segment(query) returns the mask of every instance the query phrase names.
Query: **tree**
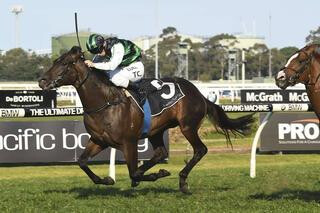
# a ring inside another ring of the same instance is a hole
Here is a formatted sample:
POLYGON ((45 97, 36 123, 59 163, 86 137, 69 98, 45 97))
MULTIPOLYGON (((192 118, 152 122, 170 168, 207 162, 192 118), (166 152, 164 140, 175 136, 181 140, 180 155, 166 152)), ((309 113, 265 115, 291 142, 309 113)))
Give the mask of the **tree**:
MULTIPOLYGON (((162 77, 170 77, 174 76, 177 69, 177 61, 176 50, 178 46, 178 44, 181 40, 180 36, 176 35, 169 35, 171 36, 164 36, 162 42, 161 40, 158 44, 158 60, 159 76, 162 77)), ((150 49, 146 51, 142 59, 143 62, 145 66, 145 76, 148 77, 154 77, 155 56, 155 52, 154 51, 155 45, 153 45, 150 49)), ((167 33, 169 32, 173 32, 173 28, 169 27, 163 30, 164 34, 165 35, 169 34, 167 33)), ((176 31, 175 29, 174 27, 174 31, 176 31)))
POLYGON ((26 81, 37 80, 40 76, 42 72, 48 69, 51 65, 51 59, 47 56, 39 56, 34 53, 29 53, 20 48, 16 48, 10 50, 6 52, 6 54, 2 56, 0 61, 1 73, 1 80, 21 81, 26 81))
POLYGON ((279 50, 282 55, 286 58, 288 59, 289 58, 296 52, 299 50, 297 47, 289 46, 290 47, 286 47, 282 48, 279 50))
MULTIPOLYGON (((228 56, 228 48, 237 42, 236 38, 234 36, 227 34, 219 34, 209 38, 205 43, 193 43, 189 38, 182 41, 188 43, 188 65, 189 79, 192 80, 203 80, 201 81, 223 79, 228 68, 227 64, 228 56), (224 44, 228 46, 223 46, 224 44)), ((177 54, 177 47, 181 39, 178 35, 176 29, 172 27, 168 27, 163 30, 162 38, 164 39, 159 44, 159 59, 159 73, 161 77, 173 77, 178 67, 177 54)), ((259 76, 264 77, 269 75, 269 50, 267 46, 263 44, 256 44, 246 52, 246 78, 249 79, 259 76)), ((280 49, 274 48, 271 50, 272 54, 272 72, 274 73, 280 69, 285 63, 288 57, 290 57, 299 48, 293 47, 287 47, 280 49)), ((154 45, 148 50, 146 51, 142 59, 145 66, 145 77, 154 77, 155 61, 154 45)))
POLYGON ((236 42, 235 37, 231 35, 227 34, 218 34, 208 39, 208 41, 204 43, 204 50, 203 54, 204 60, 207 65, 207 70, 202 70, 203 74, 202 73, 203 78, 210 78, 206 80, 215 80, 223 78, 225 72, 227 67, 226 68, 227 60, 227 47, 222 46, 222 40, 229 40, 231 44, 236 42))
POLYGON ((162 30, 162 34, 160 36, 161 38, 164 37, 172 35, 176 35, 177 33, 177 32, 176 28, 172 27, 168 27, 162 30))
POLYGON ((250 79, 254 77, 260 77, 267 76, 268 74, 268 58, 269 52, 267 46, 264 44, 255 44, 251 49, 250 47, 248 51, 246 54, 246 77, 250 79))
POLYGON ((320 43, 320 27, 319 27, 315 30, 311 30, 309 35, 306 38, 306 42, 309 43, 320 43))

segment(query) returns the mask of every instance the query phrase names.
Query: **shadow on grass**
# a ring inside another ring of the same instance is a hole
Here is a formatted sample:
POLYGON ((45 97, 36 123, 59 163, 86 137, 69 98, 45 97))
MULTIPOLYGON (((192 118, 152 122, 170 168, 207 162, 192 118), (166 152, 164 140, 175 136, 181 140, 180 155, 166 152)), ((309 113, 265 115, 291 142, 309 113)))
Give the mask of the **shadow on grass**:
POLYGON ((234 188, 230 187, 216 187, 214 188, 216 192, 226 192, 232 190, 234 190, 234 188))
POLYGON ((169 188, 147 188, 139 189, 131 188, 127 189, 113 188, 103 188, 87 187, 89 188, 81 187, 76 187, 69 190, 47 190, 43 192, 49 194, 53 193, 72 194, 76 194, 76 198, 79 199, 85 199, 92 196, 115 196, 130 197, 134 197, 142 195, 146 195, 150 193, 153 194, 166 193, 170 194, 175 193, 180 193, 180 191, 178 190, 173 189, 169 188))
POLYGON ((276 200, 284 200, 282 199, 289 200, 301 200, 307 202, 315 202, 320 203, 320 191, 299 190, 296 190, 284 189, 284 190, 270 194, 261 193, 253 195, 251 195, 248 197, 252 199, 267 200, 271 201, 276 200))

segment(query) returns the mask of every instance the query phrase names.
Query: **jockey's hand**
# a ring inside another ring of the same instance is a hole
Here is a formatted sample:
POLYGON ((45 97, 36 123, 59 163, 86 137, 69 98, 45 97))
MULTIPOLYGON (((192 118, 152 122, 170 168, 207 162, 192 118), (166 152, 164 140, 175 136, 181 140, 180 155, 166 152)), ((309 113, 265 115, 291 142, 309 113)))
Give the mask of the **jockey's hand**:
POLYGON ((94 67, 94 63, 90 60, 85 60, 84 63, 89 67, 94 67))

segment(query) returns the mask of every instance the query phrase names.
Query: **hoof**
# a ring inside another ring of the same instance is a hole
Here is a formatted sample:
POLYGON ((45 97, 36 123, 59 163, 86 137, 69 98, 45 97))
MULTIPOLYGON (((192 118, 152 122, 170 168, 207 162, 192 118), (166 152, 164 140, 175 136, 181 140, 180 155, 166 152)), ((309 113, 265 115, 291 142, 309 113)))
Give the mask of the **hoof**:
POLYGON ((132 180, 131 183, 131 187, 137 187, 140 183, 141 182, 137 181, 132 180))
POLYGON ((170 176, 171 174, 171 173, 164 169, 160 169, 157 176, 159 177, 157 178, 167 177, 165 176, 170 176))
POLYGON ((180 191, 185 194, 190 195, 192 194, 189 189, 187 182, 186 184, 185 184, 182 186, 180 186, 180 191))
POLYGON ((114 185, 115 183, 115 182, 112 178, 108 176, 109 177, 106 177, 101 180, 101 184, 106 185, 114 185))

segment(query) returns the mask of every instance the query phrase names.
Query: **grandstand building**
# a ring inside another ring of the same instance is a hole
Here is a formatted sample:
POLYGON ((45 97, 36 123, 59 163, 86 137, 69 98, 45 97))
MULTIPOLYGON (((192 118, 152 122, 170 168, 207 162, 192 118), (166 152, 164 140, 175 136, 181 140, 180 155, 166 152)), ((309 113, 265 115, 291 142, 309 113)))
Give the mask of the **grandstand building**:
MULTIPOLYGON (((149 49, 154 45, 155 45, 157 41, 157 37, 147 36, 142 36, 132 40, 137 45, 144 51, 148 50, 149 49)), ((190 39, 192 43, 203 43, 207 40, 205 38, 198 36, 196 36, 181 34, 178 33, 174 35, 176 35, 181 37, 181 41, 183 41, 186 39, 190 39)), ((159 37, 158 39, 159 42, 163 40, 164 39, 163 37, 159 37)))
POLYGON ((220 40, 220 44, 223 46, 228 47, 228 49, 247 49, 252 48, 255 44, 259 44, 266 45, 264 37, 262 37, 251 35, 241 34, 237 34, 233 36, 235 36, 235 39, 224 39, 220 40))

